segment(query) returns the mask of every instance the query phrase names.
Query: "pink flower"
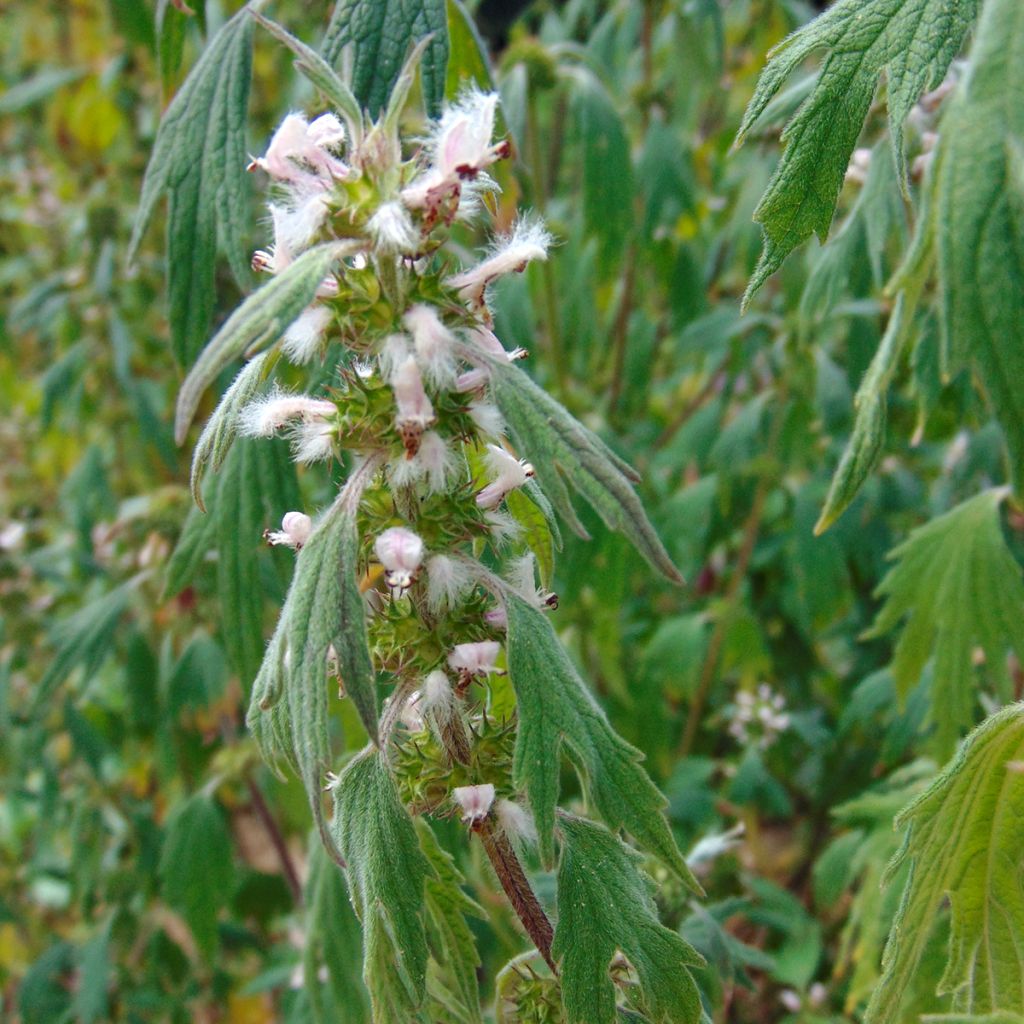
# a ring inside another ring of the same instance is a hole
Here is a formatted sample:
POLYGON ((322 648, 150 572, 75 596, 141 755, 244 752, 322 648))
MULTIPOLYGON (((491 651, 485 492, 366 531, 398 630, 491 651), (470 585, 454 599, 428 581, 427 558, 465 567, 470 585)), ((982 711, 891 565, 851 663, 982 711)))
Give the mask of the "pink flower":
POLYGON ((464 677, 483 676, 499 672, 496 661, 502 647, 497 641, 481 641, 456 645, 449 654, 448 661, 450 667, 464 677))
POLYGON ((423 541, 413 532, 403 527, 393 527, 386 530, 377 537, 375 543, 375 554, 385 570, 385 579, 389 587, 400 590, 408 589, 414 582, 423 560, 424 552, 423 541))
POLYGON ((307 542, 312 530, 312 519, 307 515, 297 511, 290 511, 283 516, 280 531, 267 531, 265 538, 272 545, 286 546, 298 550, 307 542))
POLYGON ((489 444, 486 458, 489 468, 494 475, 494 479, 477 493, 476 502, 479 507, 485 509, 494 509, 509 492, 521 486, 534 476, 534 469, 530 463, 515 458, 499 446, 489 444))
POLYGON ((458 787, 452 791, 452 797, 462 812, 462 821, 471 824, 475 824, 485 819, 489 813, 495 798, 495 786, 489 783, 474 786, 458 787))
POLYGON ((515 226, 511 235, 500 240, 489 257, 475 267, 449 278, 445 283, 450 287, 457 290, 463 299, 477 305, 483 305, 485 291, 488 285, 498 278, 512 272, 522 272, 532 260, 547 260, 547 252, 553 240, 541 223, 536 221, 520 220, 515 226))
POLYGON ((290 422, 296 420, 321 423, 337 415, 337 406, 332 402, 305 395, 291 394, 279 390, 275 390, 245 406, 240 415, 239 426, 242 435, 254 437, 270 437, 290 422))
POLYGON ((407 458, 412 458, 419 450, 421 438, 426 427, 434 422, 435 416, 431 402, 424 389, 418 366, 414 357, 408 356, 398 367, 394 375, 393 386, 397 410, 396 425, 406 451, 407 458))
POLYGON ((299 113, 286 116, 275 133, 264 157, 255 159, 249 164, 249 170, 260 168, 277 180, 308 191, 327 187, 336 178, 345 178, 349 168, 330 152, 344 141, 344 128, 333 114, 322 115, 310 123, 299 113))
POLYGON ((410 307, 403 317, 403 324, 412 336, 417 361, 428 381, 437 388, 446 388, 451 386, 455 379, 455 363, 452 351, 454 338, 450 330, 444 325, 434 309, 428 305, 420 303, 410 307))

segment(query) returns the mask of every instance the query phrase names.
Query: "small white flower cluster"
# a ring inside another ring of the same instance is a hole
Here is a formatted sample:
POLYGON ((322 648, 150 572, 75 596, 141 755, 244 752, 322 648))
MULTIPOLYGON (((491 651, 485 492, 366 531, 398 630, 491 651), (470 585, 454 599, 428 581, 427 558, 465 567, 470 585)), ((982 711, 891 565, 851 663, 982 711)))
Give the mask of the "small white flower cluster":
POLYGON ((789 729, 791 722, 790 716, 785 710, 786 702, 782 694, 774 692, 768 684, 762 683, 757 687, 756 694, 745 690, 738 692, 733 706, 728 731, 739 743, 745 746, 752 744, 763 750, 771 746, 780 734, 789 729))

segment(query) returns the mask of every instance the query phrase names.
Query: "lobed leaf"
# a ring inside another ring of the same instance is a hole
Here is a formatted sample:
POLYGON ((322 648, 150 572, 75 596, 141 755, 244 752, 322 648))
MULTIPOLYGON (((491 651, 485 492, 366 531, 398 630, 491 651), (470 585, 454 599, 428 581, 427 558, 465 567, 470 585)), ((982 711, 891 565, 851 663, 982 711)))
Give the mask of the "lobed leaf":
POLYGON ((532 462, 542 489, 560 515, 579 536, 588 537, 574 509, 566 485, 566 480, 582 495, 609 528, 621 532, 630 540, 651 566, 672 582, 683 583, 682 576, 672 562, 649 520, 633 487, 638 478, 634 470, 621 460, 596 435, 581 424, 562 406, 533 382, 527 374, 515 366, 494 364, 492 371, 492 393, 520 452, 532 462))
POLYGON ((1019 566, 1004 542, 998 508, 1006 496, 1006 489, 989 489, 921 527, 889 555, 898 563, 884 577, 875 595, 887 598, 866 636, 877 637, 893 631, 905 616, 909 617, 897 641, 891 670, 901 697, 905 697, 920 678, 927 662, 934 657, 931 699, 938 750, 948 756, 963 729, 971 725, 974 706, 974 653, 979 647, 984 654, 986 667, 1006 693, 1008 689, 1006 653, 1011 648, 1024 658, 1024 584, 1019 566))
POLYGON ((146 173, 128 255, 131 261, 151 220, 158 200, 165 192, 168 197, 167 257, 172 340, 176 357, 182 365, 190 363, 207 332, 215 303, 215 260, 218 240, 241 287, 245 287, 249 278, 244 256, 247 201, 245 125, 251 76, 252 21, 245 6, 221 27, 210 41, 162 118, 146 173))
POLYGON ((902 998, 915 973, 943 902, 948 898, 951 909, 949 959, 938 993, 953 995, 953 1010, 978 1016, 1005 1010, 1016 1014, 1024 1003, 1024 968, 1018 952, 1024 945, 1024 894, 1022 853, 1024 834, 1024 776, 1018 768, 1024 755, 1024 703, 1004 707, 976 729, 932 785, 897 816, 896 827, 906 829, 906 841, 890 865, 889 874, 905 863, 909 865, 907 882, 883 957, 883 974, 866 1011, 865 1024, 889 1024, 898 1020, 902 998))
POLYGON ((794 248, 815 233, 823 242, 827 236, 849 161, 873 99, 879 74, 886 72, 890 131, 899 174, 904 175, 902 124, 921 94, 940 85, 977 13, 977 0, 841 0, 781 43, 771 53, 743 119, 736 141, 739 145, 787 79, 814 51, 829 51, 814 86, 782 133, 784 153, 753 215, 764 231, 764 249, 744 298, 745 305, 794 248))
POLYGON ((549 864, 553 859, 553 834, 559 789, 559 752, 563 739, 592 803, 611 827, 625 829, 638 843, 669 866, 695 892, 701 891, 677 846, 662 811, 667 804, 640 764, 643 755, 614 732, 599 705, 586 687, 557 638, 546 615, 509 589, 503 595, 508 617, 507 644, 508 673, 516 695, 519 723, 514 753, 513 778, 516 785, 525 789, 537 826, 542 859, 549 864))
POLYGON ((326 242, 307 250, 261 288, 243 301, 204 349, 182 385, 178 398, 175 419, 175 439, 182 444, 203 393, 226 366, 247 353, 253 353, 274 343, 312 301, 319 286, 337 259, 350 248, 350 243, 326 242))
POLYGON ((431 36, 421 67, 424 99, 429 116, 437 116, 444 95, 446 66, 448 59, 448 36, 445 0, 336 0, 322 48, 323 57, 329 65, 337 66, 346 48, 350 49, 352 93, 374 119, 385 107, 400 73, 408 45, 431 36))
POLYGON ((641 873, 639 855, 602 825, 565 814, 560 817, 561 855, 558 870, 558 920, 551 952, 561 960, 562 997, 568 1024, 614 1024, 618 1019, 615 987, 608 970, 615 953, 620 950, 638 976, 643 1008, 652 1024, 695 1024, 702 1019, 701 999, 689 968, 704 966, 703 958, 678 934, 661 925, 651 893, 652 881, 641 873))
POLYGON ((414 825, 401 802, 395 782, 382 752, 371 746, 352 759, 332 786, 336 811, 330 828, 347 865, 346 872, 353 906, 363 926, 364 954, 363 978, 370 993, 374 1024, 386 1024, 413 1019, 425 996, 428 950, 424 921, 424 889, 431 867, 421 850, 414 825))
POLYGON ((1006 440, 1015 490, 1024 494, 1024 393, 1019 385, 1024 376, 1024 198, 1015 181, 1015 141, 1024 138, 1024 6, 1014 0, 991 0, 985 5, 967 74, 941 123, 941 140, 935 179, 936 229, 945 363, 947 370, 959 368, 969 357, 976 365, 1006 440))

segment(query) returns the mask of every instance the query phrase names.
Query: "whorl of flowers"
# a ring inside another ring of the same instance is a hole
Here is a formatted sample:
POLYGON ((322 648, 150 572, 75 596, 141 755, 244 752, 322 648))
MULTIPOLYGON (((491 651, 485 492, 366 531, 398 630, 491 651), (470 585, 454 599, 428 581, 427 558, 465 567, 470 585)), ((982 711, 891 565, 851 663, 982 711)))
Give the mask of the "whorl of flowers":
MULTIPOLYGON (((510 152, 507 142, 493 139, 497 95, 469 90, 442 115, 407 159, 387 120, 353 134, 330 112, 310 121, 296 112, 285 117, 264 154, 249 166, 270 176, 272 243, 253 257, 254 268, 277 275, 314 244, 336 239, 348 242, 347 257, 319 286, 314 303, 284 331, 279 347, 284 358, 297 366, 329 360, 329 386, 312 396, 273 388, 241 409, 240 432, 255 437, 288 436, 297 462, 336 458, 346 451, 381 467, 362 496, 358 518, 368 611, 370 644, 377 669, 391 674, 396 685, 385 719, 412 731, 438 729, 442 719, 460 716, 462 732, 484 751, 507 747, 507 723, 491 722, 484 710, 489 684, 503 675, 505 612, 479 560, 485 546, 505 568, 504 585, 544 609, 556 606, 555 596, 538 590, 533 557, 522 550, 517 523, 505 505, 510 493, 529 483, 534 468, 505 439, 503 420, 488 392, 494 362, 523 358, 522 350, 508 351, 494 333, 487 292, 493 281, 546 257, 551 238, 537 219, 522 217, 497 237, 478 264, 461 268, 443 248, 453 227, 485 211, 484 197, 498 188, 486 171, 510 152)), ((476 828, 486 819, 515 839, 530 835, 532 824, 512 800, 506 762, 497 755, 488 778, 463 778, 432 793, 427 810, 454 815, 476 828)), ((291 512, 267 541, 300 550, 317 528, 307 513, 291 512)))

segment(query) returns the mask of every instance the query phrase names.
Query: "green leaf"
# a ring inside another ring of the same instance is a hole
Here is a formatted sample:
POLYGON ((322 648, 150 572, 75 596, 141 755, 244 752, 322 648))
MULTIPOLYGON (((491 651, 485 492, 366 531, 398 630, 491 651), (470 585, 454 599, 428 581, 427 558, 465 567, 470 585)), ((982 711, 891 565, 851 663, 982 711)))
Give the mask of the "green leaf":
POLYGON ((909 616, 896 645, 891 670, 900 696, 904 698, 918 681, 927 662, 934 655, 931 714, 937 725, 937 749, 946 757, 964 729, 971 725, 976 701, 973 662, 976 647, 984 651, 986 667, 1004 693, 1008 691, 1006 652, 1011 647, 1024 659, 1024 587, 1020 568, 1003 539, 998 509, 1006 494, 1006 489, 990 489, 914 531, 906 541, 889 554, 898 563, 886 574, 875 594, 887 599, 866 636, 877 637, 893 631, 905 616, 909 616))
POLYGON ((309 873, 304 889, 306 937, 303 959, 305 986, 317 1024, 364 1024, 369 1018, 369 998, 361 979, 359 968, 362 958, 361 929, 350 902, 343 875, 318 841, 314 840, 309 847, 309 873), (330 1006, 326 1004, 319 978, 322 967, 327 969, 330 1006))
POLYGON ((96 1024, 108 1018, 109 1001, 108 992, 111 971, 110 950, 110 935, 115 916, 111 914, 106 920, 78 950, 78 977, 73 1003, 74 1019, 81 1024, 96 1024))
POLYGON ((1014 0, 991 0, 985 4, 967 75, 941 122, 941 143, 936 174, 936 223, 943 334, 947 369, 955 370, 970 357, 977 366, 1008 447, 1015 490, 1024 494, 1024 393, 1019 385, 1024 376, 1024 198, 1014 184, 1014 138, 1024 138, 1024 7, 1014 0))
POLYGON ((424 1000, 428 951, 423 917, 425 884, 431 867, 421 850, 413 823, 401 802, 394 779, 382 753, 371 746, 355 757, 332 785, 336 811, 331 825, 334 838, 347 864, 346 873, 353 905, 364 929, 364 980, 370 993, 375 1024, 390 1024, 411 1019, 424 1000))
POLYGON ((890 131, 900 176, 904 173, 902 124, 922 93, 939 86, 976 16, 977 0, 841 0, 781 43, 772 52, 740 126, 738 145, 792 72, 817 50, 828 50, 815 86, 781 134, 786 148, 753 217, 764 229, 764 250, 744 297, 745 305, 794 248, 815 233, 825 241, 849 162, 873 98, 880 73, 886 74, 890 131))
POLYGON ((220 469, 237 435, 239 414, 259 388, 268 369, 266 353, 261 353, 244 366, 222 397, 216 409, 201 433, 193 453, 190 484, 193 498, 200 509, 205 511, 201 491, 202 479, 207 463, 215 470, 220 469))
POLYGON ((368 648, 364 606, 356 577, 359 549, 355 515, 366 481, 375 469, 375 463, 365 463, 351 478, 298 554, 292 582, 279 620, 253 687, 247 722, 266 760, 285 759, 303 781, 315 820, 328 845, 321 804, 323 781, 330 762, 327 674, 329 651, 333 647, 345 693, 351 697, 364 727, 375 743, 378 737, 376 678, 368 648))
POLYGON ((467 82, 484 91, 494 90, 493 77, 489 63, 486 45, 479 34, 472 18, 460 0, 446 0, 450 52, 445 74, 445 97, 453 101, 466 86, 467 82))
POLYGON ((651 566, 673 582, 682 583, 682 577, 671 561, 648 518, 632 485, 638 478, 634 470, 617 457, 596 435, 574 419, 568 411, 539 387, 518 366, 494 364, 491 381, 494 398, 508 424, 519 453, 533 463, 542 490, 562 517, 579 536, 586 538, 587 534, 574 509, 566 485, 566 480, 582 495, 609 528, 621 532, 630 540, 651 566))
POLYGON ((215 299, 215 259, 218 240, 241 287, 248 283, 245 243, 248 208, 247 199, 245 125, 251 74, 252 19, 244 6, 212 38, 162 118, 146 173, 128 257, 131 261, 151 220, 158 200, 165 192, 169 199, 167 242, 170 317, 174 353, 181 364, 189 364, 207 334, 215 299))
POLYGON ((553 956, 561 960, 562 994, 568 1024, 614 1024, 617 1020, 615 987, 608 970, 615 952, 620 950, 638 976, 643 1008, 652 1024, 695 1024, 702 1019, 701 1001, 689 968, 703 966, 704 960, 684 939, 660 924, 651 891, 654 883, 640 872, 640 856, 603 826, 565 814, 558 821, 562 838, 558 877, 558 920, 552 947, 553 956))
POLYGON ((523 539, 536 559, 542 586, 546 589, 551 589, 554 570, 554 557, 555 543, 548 517, 545 513, 543 505, 547 505, 548 514, 551 509, 539 488, 524 488, 509 493, 505 498, 509 513, 523 529, 523 539))
POLYGON ((885 951, 882 978, 867 1009, 866 1024, 897 1022, 902 995, 914 974, 942 904, 948 897, 952 911, 949 958, 938 994, 952 994, 953 1010, 980 1015, 1000 1010, 1017 1012, 1024 1003, 1024 969, 1018 951, 1024 947, 1024 890, 1022 883, 1021 822, 1024 818, 1024 776, 1017 767, 1024 756, 1024 703, 1003 708, 976 729, 932 785, 897 817, 896 826, 907 830, 905 843, 890 865, 890 874, 903 863, 909 863, 908 881, 885 951))
POLYGON ((604 713, 579 676, 557 638, 547 616, 510 590, 503 592, 508 621, 507 642, 508 671, 517 699, 519 722, 514 753, 513 776, 516 785, 524 788, 537 825, 541 854, 547 864, 553 860, 553 833, 559 789, 559 752, 563 739, 592 803, 611 827, 625 829, 640 845, 658 857, 696 892, 700 891, 677 846, 662 812, 667 803, 641 766, 642 754, 614 732, 604 713))
POLYGON ((350 47, 352 92, 360 103, 375 119, 384 108, 401 71, 407 49, 428 35, 432 36, 421 66, 424 98, 429 116, 437 116, 444 95, 446 66, 448 59, 448 36, 445 0, 336 0, 322 48, 324 59, 332 66, 338 66, 343 50, 350 47))
POLYGON ((178 398, 175 420, 175 439, 181 444, 191 423, 203 393, 225 367, 245 354, 254 353, 274 343, 312 301, 319 286, 335 261, 351 247, 350 243, 327 242, 307 250, 261 288, 245 299, 205 347, 183 383, 178 398))
POLYGON ((215 950, 217 935, 217 913, 230 896, 235 878, 231 838, 222 813, 211 796, 200 791, 177 806, 168 821, 160 856, 159 869, 163 899, 184 916, 200 949, 211 960, 215 950))
POLYGON ((434 872, 426 881, 427 937, 431 952, 427 981, 428 992, 451 1013, 456 1013, 452 1024, 482 1024, 477 970, 481 963, 473 934, 465 919, 467 913, 486 921, 487 916, 484 910, 463 891, 465 879, 457 869, 453 859, 440 845, 428 824, 420 818, 416 824, 422 850, 434 872))
POLYGON ((53 68, 40 71, 32 77, 16 83, 8 88, 0 96, 0 116, 10 116, 47 99, 63 87, 83 77, 88 72, 83 68, 53 68))

